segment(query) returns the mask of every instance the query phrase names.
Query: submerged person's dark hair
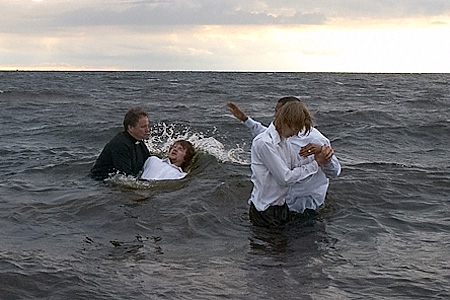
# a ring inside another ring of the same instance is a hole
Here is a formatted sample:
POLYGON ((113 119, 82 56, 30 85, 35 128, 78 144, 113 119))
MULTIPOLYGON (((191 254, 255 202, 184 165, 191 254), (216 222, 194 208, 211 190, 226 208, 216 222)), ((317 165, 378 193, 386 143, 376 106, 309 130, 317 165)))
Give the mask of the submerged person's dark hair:
POLYGON ((148 117, 148 115, 144 108, 140 107, 137 107, 130 109, 126 114, 123 122, 124 130, 127 131, 129 126, 133 127, 137 125, 142 117, 148 117))
POLYGON ((195 149, 193 145, 189 141, 185 140, 177 140, 170 146, 169 151, 170 152, 173 147, 178 144, 182 146, 186 151, 186 152, 183 163, 182 162, 181 168, 182 168, 184 172, 191 162, 195 154, 195 149))

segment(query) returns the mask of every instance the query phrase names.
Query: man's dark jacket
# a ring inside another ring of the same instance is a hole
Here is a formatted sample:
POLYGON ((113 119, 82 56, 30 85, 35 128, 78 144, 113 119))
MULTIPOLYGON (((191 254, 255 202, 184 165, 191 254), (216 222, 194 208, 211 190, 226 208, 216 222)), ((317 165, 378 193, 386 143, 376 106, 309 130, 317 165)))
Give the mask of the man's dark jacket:
POLYGON ((128 132, 125 131, 118 134, 108 143, 107 143, 90 171, 90 176, 95 179, 102 180, 108 177, 109 174, 119 172, 123 174, 137 176, 140 171, 141 171, 146 160, 150 155, 148 148, 143 141, 139 141, 132 137, 128 132))

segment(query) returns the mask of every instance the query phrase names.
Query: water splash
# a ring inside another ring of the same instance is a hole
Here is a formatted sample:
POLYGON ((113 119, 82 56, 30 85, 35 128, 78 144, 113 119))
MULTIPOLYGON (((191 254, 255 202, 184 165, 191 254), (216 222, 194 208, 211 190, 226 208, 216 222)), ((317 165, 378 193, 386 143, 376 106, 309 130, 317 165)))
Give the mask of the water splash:
MULTIPOLYGON (((245 145, 238 145, 234 148, 226 149, 224 145, 214 137, 208 136, 201 132, 195 132, 189 127, 176 124, 168 124, 161 122, 153 125, 151 129, 151 135, 149 139, 145 141, 151 155, 166 157, 170 147, 174 142, 181 139, 190 141, 194 146, 196 150, 200 152, 199 155, 210 155, 215 157, 219 163, 231 162, 244 165, 248 165, 250 161, 250 153, 244 150, 245 145)), ((129 175, 128 176, 117 173, 104 180, 113 185, 134 190, 161 190, 166 188, 171 189, 177 188, 178 180, 143 181, 136 177, 129 175)))
POLYGON ((242 148, 246 145, 241 145, 237 144, 235 148, 226 149, 224 145, 214 137, 208 136, 201 132, 194 132, 190 127, 177 125, 178 124, 168 124, 161 122, 153 125, 151 129, 151 137, 145 142, 151 154, 156 155, 163 155, 167 154, 170 147, 175 141, 182 139, 187 140, 193 144, 197 151, 202 151, 213 156, 220 162, 231 162, 245 165, 249 165, 249 154, 242 148))

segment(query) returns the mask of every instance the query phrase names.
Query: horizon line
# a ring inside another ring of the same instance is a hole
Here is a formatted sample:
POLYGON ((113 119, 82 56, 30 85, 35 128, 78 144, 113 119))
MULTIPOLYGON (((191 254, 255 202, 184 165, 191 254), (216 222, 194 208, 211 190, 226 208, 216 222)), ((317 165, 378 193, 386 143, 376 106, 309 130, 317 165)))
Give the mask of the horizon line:
POLYGON ((0 72, 203 72, 232 73, 323 73, 358 74, 450 74, 450 72, 415 72, 397 71, 393 72, 385 71, 304 71, 282 70, 200 70, 155 70, 111 69, 100 69, 88 68, 84 69, 70 68, 66 69, 62 68, 57 68, 53 69, 49 68, 6 68, 4 69, 0 67, 0 72))

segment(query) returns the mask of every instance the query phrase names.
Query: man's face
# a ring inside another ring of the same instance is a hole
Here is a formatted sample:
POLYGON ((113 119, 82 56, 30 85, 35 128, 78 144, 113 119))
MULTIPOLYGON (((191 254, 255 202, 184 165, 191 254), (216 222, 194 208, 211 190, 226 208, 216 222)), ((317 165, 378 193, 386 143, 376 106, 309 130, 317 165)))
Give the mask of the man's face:
POLYGON ((128 133, 132 136, 137 140, 141 140, 148 139, 149 137, 150 132, 149 127, 149 122, 148 117, 141 117, 139 120, 138 124, 135 125, 137 126, 129 126, 128 129, 128 133))
POLYGON ((174 144, 169 153, 169 159, 171 162, 173 164, 177 166, 181 167, 184 161, 186 154, 187 151, 181 144, 177 143, 175 144, 174 144))

